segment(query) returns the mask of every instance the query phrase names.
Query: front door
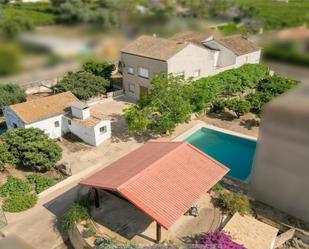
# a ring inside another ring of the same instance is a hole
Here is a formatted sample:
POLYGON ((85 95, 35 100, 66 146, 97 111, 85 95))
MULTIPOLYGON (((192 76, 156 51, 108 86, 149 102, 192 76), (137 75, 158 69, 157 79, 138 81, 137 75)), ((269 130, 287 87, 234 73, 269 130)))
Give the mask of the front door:
POLYGON ((146 95, 148 94, 148 88, 143 86, 140 86, 140 98, 141 98, 146 95))

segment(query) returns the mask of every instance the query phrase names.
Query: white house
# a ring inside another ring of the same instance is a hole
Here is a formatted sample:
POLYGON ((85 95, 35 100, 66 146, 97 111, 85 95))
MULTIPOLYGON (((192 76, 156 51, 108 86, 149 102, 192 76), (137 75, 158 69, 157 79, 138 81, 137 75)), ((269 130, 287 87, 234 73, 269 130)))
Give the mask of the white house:
POLYGON ((68 132, 71 132, 88 144, 96 146, 111 137, 111 121, 100 113, 92 112, 87 105, 80 101, 70 92, 62 93, 17 104, 9 106, 4 108, 4 115, 8 129, 21 128, 19 127, 27 128, 34 127, 44 130, 49 137, 53 139, 59 138, 68 132))
POLYGON ((154 36, 141 36, 121 50, 120 69, 123 75, 123 86, 126 94, 138 99, 143 94, 148 92, 152 78, 162 72, 166 74, 173 74, 177 76, 183 76, 187 78, 199 79, 199 78, 216 74, 225 70, 235 68, 247 63, 259 63, 261 53, 261 49, 255 44, 244 37, 239 35, 220 38, 215 38, 211 35, 192 32, 179 33, 168 39, 154 36))

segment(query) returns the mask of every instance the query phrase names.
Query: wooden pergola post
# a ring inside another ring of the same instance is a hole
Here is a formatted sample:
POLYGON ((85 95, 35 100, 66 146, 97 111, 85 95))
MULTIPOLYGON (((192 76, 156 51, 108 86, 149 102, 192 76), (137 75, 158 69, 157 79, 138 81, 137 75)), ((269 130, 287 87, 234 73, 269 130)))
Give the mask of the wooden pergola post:
POLYGON ((98 189, 94 188, 94 190, 95 196, 94 194, 95 207, 98 208, 100 207, 100 201, 98 189))
POLYGON ((161 239, 161 226, 157 221, 156 223, 156 243, 160 243, 161 239))

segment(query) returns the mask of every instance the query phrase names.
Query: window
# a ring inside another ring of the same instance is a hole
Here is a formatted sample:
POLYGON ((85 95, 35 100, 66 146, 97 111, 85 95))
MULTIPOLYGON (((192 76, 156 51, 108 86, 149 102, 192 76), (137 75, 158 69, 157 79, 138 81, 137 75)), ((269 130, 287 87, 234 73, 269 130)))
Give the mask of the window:
POLYGON ((149 76, 149 70, 145 68, 140 67, 139 69, 139 73, 138 71, 140 77, 147 78, 148 80, 149 76))
POLYGON ((249 56, 245 56, 245 63, 248 63, 249 56))
POLYGON ((179 72, 174 74, 176 78, 177 77, 184 77, 185 73, 183 72, 179 72))
POLYGON ((15 123, 13 123, 13 128, 18 128, 18 125, 15 123))
POLYGON ((129 84, 129 92, 134 93, 135 93, 135 85, 130 83, 129 84))
POLYGON ((59 121, 55 121, 54 124, 55 127, 59 127, 60 125, 59 121))
POLYGON ((200 70, 195 70, 193 74, 193 77, 196 78, 200 76, 200 70))
POLYGON ((129 66, 128 67, 128 74, 134 75, 134 68, 129 66))
POLYGON ((68 124, 71 125, 71 120, 68 120, 68 124))
POLYGON ((104 126, 99 128, 100 134, 101 135, 107 132, 107 128, 108 127, 104 126))

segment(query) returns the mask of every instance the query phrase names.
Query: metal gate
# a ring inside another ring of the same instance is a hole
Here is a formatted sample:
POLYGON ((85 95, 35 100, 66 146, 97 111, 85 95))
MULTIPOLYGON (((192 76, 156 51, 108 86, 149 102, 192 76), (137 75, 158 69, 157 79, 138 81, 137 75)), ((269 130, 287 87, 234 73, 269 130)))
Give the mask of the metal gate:
POLYGON ((1 207, 0 208, 0 229, 1 229, 7 225, 7 221, 4 213, 1 207))

